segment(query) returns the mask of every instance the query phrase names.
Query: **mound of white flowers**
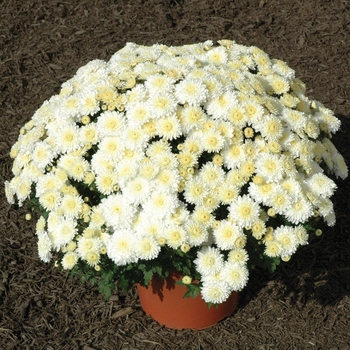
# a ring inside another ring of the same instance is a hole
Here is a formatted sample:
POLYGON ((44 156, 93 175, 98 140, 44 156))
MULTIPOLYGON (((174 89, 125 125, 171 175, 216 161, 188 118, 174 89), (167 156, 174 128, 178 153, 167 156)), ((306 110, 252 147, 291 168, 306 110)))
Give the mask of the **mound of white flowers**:
POLYGON ((80 260, 99 272, 103 272, 102 259, 109 259, 119 266, 150 261, 174 251, 181 252, 185 261, 189 252, 195 252, 197 257, 189 262, 199 274, 202 296, 206 302, 222 303, 233 290, 241 290, 247 283, 249 274, 247 265, 256 249, 247 249, 247 242, 261 248, 265 256, 288 260, 298 247, 308 242, 308 224, 322 217, 329 226, 336 222, 331 198, 337 186, 328 175, 345 178, 348 173, 344 160, 329 139, 340 128, 340 122, 329 109, 305 96, 305 85, 295 77, 295 72, 280 60, 272 59, 259 48, 242 46, 228 40, 222 40, 215 46, 211 41, 179 47, 160 45, 147 47, 129 43, 108 61, 96 60, 79 69, 74 77, 63 84, 60 93, 44 102, 20 132, 18 140, 11 149, 14 177, 4 185, 9 203, 30 201, 42 213, 37 223, 38 249, 40 258, 47 263, 54 253, 63 269, 73 269, 80 260))

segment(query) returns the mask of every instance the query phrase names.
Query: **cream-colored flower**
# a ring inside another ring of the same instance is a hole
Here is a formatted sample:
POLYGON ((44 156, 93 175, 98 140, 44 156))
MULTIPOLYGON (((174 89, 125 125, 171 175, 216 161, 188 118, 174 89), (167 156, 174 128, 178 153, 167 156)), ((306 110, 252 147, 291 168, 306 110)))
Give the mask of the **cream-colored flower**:
POLYGON ((236 239, 243 234, 243 230, 241 228, 227 220, 222 220, 218 226, 213 231, 214 238, 217 245, 220 249, 227 250, 233 249, 235 246, 236 239))
POLYGON ((248 269, 244 264, 236 262, 230 262, 232 261, 228 262, 227 262, 222 270, 221 274, 223 279, 227 282, 232 290, 239 291, 243 289, 246 285, 248 283, 248 279, 249 273, 248 269))
POLYGON ((218 248, 210 247, 204 247, 197 253, 197 257, 194 261, 197 271, 203 276, 214 275, 220 271, 224 265, 223 257, 218 248))
POLYGON ((220 304, 221 303, 226 300, 229 296, 231 291, 231 289, 229 285, 226 281, 220 280, 215 280, 213 281, 205 281, 203 284, 202 291, 201 289, 201 294, 204 300, 208 303, 220 304))
POLYGON ((251 197, 247 195, 239 196, 234 200, 233 200, 229 208, 229 216, 236 222, 239 227, 245 227, 250 226, 258 219, 259 215, 259 210, 260 210, 259 206, 251 197))
POLYGON ((64 270, 71 270, 77 263, 79 258, 78 256, 75 252, 67 251, 69 252, 65 253, 61 261, 62 266, 64 270))

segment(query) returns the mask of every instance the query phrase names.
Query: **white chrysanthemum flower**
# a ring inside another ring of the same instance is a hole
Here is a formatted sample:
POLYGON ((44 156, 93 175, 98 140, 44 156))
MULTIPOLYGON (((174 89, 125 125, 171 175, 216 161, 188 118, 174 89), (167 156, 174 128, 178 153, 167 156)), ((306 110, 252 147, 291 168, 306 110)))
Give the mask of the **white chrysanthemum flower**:
POLYGON ((179 163, 180 166, 187 169, 192 168, 198 162, 198 158, 196 154, 194 154, 189 150, 185 147, 177 154, 177 159, 179 163))
POLYGON ((52 161, 55 156, 55 153, 51 146, 45 142, 37 142, 32 154, 32 159, 35 165, 41 170, 45 169, 46 166, 50 165, 52 161))
POLYGON ((117 229, 130 227, 135 211, 135 207, 131 205, 130 201, 126 197, 119 193, 115 194, 112 194, 102 200, 99 206, 101 210, 102 215, 107 225, 117 229))
POLYGON ((79 104, 79 110, 82 115, 92 115, 98 112, 99 110, 99 102, 96 97, 96 93, 93 89, 85 90, 78 94, 79 104))
POLYGON ((240 196, 232 202, 229 208, 229 216, 236 222, 238 226, 243 227, 247 227, 252 225, 254 221, 255 221, 259 218, 259 214, 260 210, 259 206, 251 197, 247 195, 242 195, 244 196, 240 196))
POLYGON ((228 113, 232 107, 236 106, 238 102, 237 98, 235 93, 231 91, 227 91, 219 96, 211 99, 207 104, 206 107, 207 113, 216 119, 223 118, 227 118, 228 113))
POLYGON ((149 91, 150 94, 155 94, 167 91, 171 92, 174 86, 174 79, 173 79, 168 76, 164 74, 157 74, 149 76, 145 82, 145 86, 149 91))
POLYGON ((168 141, 164 139, 160 139, 162 140, 155 141, 149 144, 146 151, 147 156, 151 158, 156 157, 156 156, 165 152, 168 154, 172 155, 171 148, 171 147, 168 141))
POLYGON ((239 193, 239 188, 238 186, 231 183, 230 181, 226 180, 218 189, 217 197, 222 203, 226 205, 231 203, 232 201, 238 197, 239 193))
MULTIPOLYGON (((116 166, 115 161, 114 163, 112 159, 106 159, 102 151, 98 150, 92 157, 90 162, 93 173, 98 174, 102 174, 108 172, 112 172, 114 171, 116 166)), ((69 163, 70 161, 75 158, 69 158, 69 163)), ((62 166, 60 162, 59 164, 62 166)))
POLYGON ((106 247, 108 256, 113 260, 115 264, 119 266, 123 266, 133 262, 136 260, 135 252, 135 248, 136 244, 134 232, 126 230, 124 231, 117 231, 112 234, 109 238, 106 247))
POLYGON ((201 180, 201 178, 194 176, 187 180, 185 186, 184 194, 185 200, 189 203, 199 205, 203 204, 205 198, 209 192, 209 186, 201 180))
POLYGON ((271 193, 268 197, 266 203, 275 210, 277 214, 282 214, 291 207, 291 202, 288 193, 280 187, 278 186, 274 186, 274 188, 271 193))
POLYGON ((293 254, 296 250, 298 245, 298 241, 295 234, 294 229, 293 227, 287 226, 279 226, 273 233, 274 239, 281 245, 282 251, 281 255, 284 256, 289 256, 293 254))
POLYGON ((235 248, 230 251, 228 255, 227 262, 236 264, 244 265, 244 267, 249 259, 249 257, 248 253, 245 249, 239 248, 235 248))
POLYGON ((249 183, 248 191, 249 195, 258 203, 262 203, 266 205, 269 205, 267 204, 272 193, 275 185, 272 183, 268 183, 256 184, 252 182, 249 183))
POLYGON ((196 136, 200 139, 201 139, 202 144, 201 145, 204 150, 208 152, 218 152, 223 149, 223 148, 225 144, 225 139, 221 134, 221 133, 215 130, 212 130, 208 131, 200 131, 196 132, 196 136))
POLYGON ((235 127, 239 128, 243 128, 246 124, 248 121, 244 108, 239 104, 231 106, 228 110, 226 117, 228 121, 232 123, 235 127))
POLYGON ((128 198, 130 202, 134 203, 136 205, 140 204, 146 201, 148 198, 152 189, 152 186, 150 182, 146 179, 142 177, 136 177, 128 182, 123 190, 123 194, 128 198))
POLYGON ((249 274, 248 268, 243 264, 236 262, 227 262, 223 268, 221 272, 221 277, 222 275, 223 280, 227 282, 232 290, 236 291, 240 291, 245 287, 248 282, 249 274))
POLYGON ((91 251, 86 254, 85 260, 89 266, 93 267, 99 264, 100 260, 100 255, 99 253, 95 251, 91 251))
POLYGON ((61 193, 56 190, 51 190, 46 192, 39 197, 39 201, 43 208, 48 211, 52 211, 58 208, 61 201, 61 193))
POLYGON ((269 82, 274 92, 278 95, 280 95, 289 91, 290 87, 288 81, 284 77, 277 75, 273 75, 268 77, 269 82))
POLYGON ((297 197, 301 195, 302 189, 300 184, 296 179, 292 178, 285 178, 280 184, 283 189, 288 193, 292 200, 297 198, 297 197))
POLYGON ((164 236, 166 240, 166 244, 171 248, 174 249, 178 249, 182 244, 186 243, 187 239, 186 231, 185 230, 181 225, 172 224, 165 228, 164 232, 164 236))
POLYGON ((176 111, 177 105, 176 100, 172 94, 168 93, 160 93, 150 97, 150 98, 147 102, 147 104, 153 117, 158 118, 172 115, 176 111))
POLYGON ((57 163, 57 165, 68 173, 68 172, 76 162, 77 156, 72 154, 73 153, 67 153, 69 154, 65 154, 60 157, 57 163))
POLYGON ((66 253, 65 253, 61 261, 62 266, 64 270, 70 270, 77 264, 78 260, 78 254, 77 254, 74 252, 68 252, 66 253))
POLYGON ((61 103, 59 108, 60 112, 59 113, 60 117, 64 119, 64 120, 68 120, 78 116, 82 114, 79 107, 80 103, 78 94, 73 94, 64 98, 61 98, 61 103))
POLYGON ((188 239, 188 243, 192 246, 199 246, 208 239, 208 232, 207 228, 200 223, 192 219, 193 220, 187 220, 184 227, 187 234, 188 239))
POLYGON ((115 136, 109 136, 102 139, 98 146, 100 151, 105 159, 110 159, 114 161, 120 160, 122 158, 125 147, 124 143, 122 138, 115 136))
POLYGON ((198 106, 202 104, 206 99, 208 95, 208 92, 205 85, 201 81, 196 79, 187 78, 178 83, 175 87, 175 94, 180 104, 185 104, 187 103, 192 106, 198 106))
POLYGON ((212 247, 204 247, 197 253, 197 257, 194 261, 195 266, 197 271, 203 276, 207 276, 214 275, 221 271, 224 265, 223 255, 221 253, 219 249, 212 247))
POLYGON ((299 225, 299 226, 294 227, 294 233, 297 240, 297 244, 300 245, 304 245, 308 244, 308 235, 307 231, 303 226, 299 225))
POLYGON ((81 212, 82 208, 83 200, 81 196, 79 195, 75 195, 67 194, 63 196, 63 197, 60 204, 60 208, 65 216, 70 217, 77 218, 81 212))
POLYGON ((55 231, 59 223, 62 218, 61 214, 60 216, 56 211, 50 211, 48 216, 47 223, 47 229, 48 233, 55 231))
POLYGON ((136 102, 127 110, 126 115, 127 118, 131 126, 136 127, 137 127, 144 124, 150 120, 151 116, 149 109, 146 103, 144 102, 136 102))
POLYGON ((215 220, 213 215, 212 213, 212 209, 207 207, 203 204, 204 205, 197 205, 195 209, 192 213, 192 218, 203 226, 203 227, 208 228, 212 225, 215 220))
POLYGON ((157 242, 156 239, 150 236, 140 236, 142 237, 138 237, 135 241, 135 250, 136 256, 138 259, 147 260, 152 260, 156 258, 159 254, 160 250, 160 247, 157 242))
POLYGON ((69 169, 67 169, 68 175, 70 177, 74 179, 74 180, 81 181, 83 180, 86 174, 90 169, 90 165, 88 161, 82 157, 78 156, 76 158, 75 156, 75 161, 69 169))
POLYGON ((224 158, 224 165, 230 169, 233 169, 241 166, 246 160, 246 154, 245 154, 243 146, 240 144, 234 144, 224 148, 222 153, 224 158))
POLYGON ((71 218, 61 218, 58 224, 56 229, 57 235, 57 239, 56 244, 60 247, 64 246, 71 242, 77 233, 78 232, 76 219, 75 220, 71 218))
POLYGON ((209 50, 206 55, 207 57, 207 61, 213 64, 217 65, 226 64, 228 59, 227 53, 225 48, 221 46, 219 47, 215 47, 209 50))
POLYGON ((281 256, 281 255, 283 252, 282 245, 278 242, 274 240, 270 240, 272 241, 267 241, 265 244, 265 249, 264 253, 269 257, 276 257, 281 256))
POLYGON ((120 186, 125 186, 126 183, 135 176, 136 176, 138 170, 139 164, 130 160, 126 159, 127 160, 121 160, 121 161, 117 163, 116 170, 118 178, 118 182, 120 186))
POLYGON ((283 170, 285 173, 285 178, 287 178, 291 179, 295 178, 298 173, 295 162, 292 156, 283 154, 281 154, 280 157, 282 164, 283 170))
POLYGON ((98 190, 100 192, 105 195, 107 195, 111 194, 115 189, 116 184, 117 186, 117 177, 116 173, 112 172, 104 172, 100 174, 98 174, 95 178, 95 183, 98 190))
POLYGON ((203 109, 199 106, 190 106, 190 105, 181 110, 181 125, 186 132, 188 132, 193 129, 195 130, 199 130, 204 123, 206 119, 205 113, 204 113, 203 109))
POLYGON ((36 194, 39 198, 42 194, 48 191, 58 190, 63 186, 64 182, 55 174, 50 173, 46 173, 46 174, 40 177, 36 185, 36 194))
POLYGON ((97 128, 96 123, 90 123, 90 124, 82 126, 79 131, 80 134, 79 135, 81 142, 86 145, 92 145, 96 144, 99 140, 99 133, 97 128))
POLYGON ((82 236, 78 241, 77 243, 77 247, 76 252, 80 258, 86 260, 87 255, 92 252, 96 253, 100 253, 99 252, 102 246, 102 242, 99 238, 93 237, 86 237, 82 236))
POLYGON ((102 209, 98 206, 93 206, 91 209, 89 226, 92 228, 98 228, 102 227, 105 223, 105 220, 103 216, 102 209))
POLYGON ((147 211, 151 215, 161 218, 169 215, 173 213, 178 205, 178 201, 176 196, 166 193, 158 191, 154 191, 150 196, 143 206, 147 211))
POLYGON ((255 124, 256 130, 260 131, 261 135, 267 139, 269 141, 276 141, 282 136, 283 132, 283 126, 280 120, 276 117, 272 115, 265 117, 262 120, 255 124))
POLYGON ((161 151, 153 156, 151 156, 151 158, 160 169, 169 169, 173 170, 177 167, 178 163, 176 156, 169 150, 163 150, 165 151, 161 151))
POLYGON ((143 149, 147 144, 148 139, 149 141, 149 134, 145 133, 142 128, 138 127, 130 127, 123 131, 124 132, 121 138, 122 138, 125 144, 125 147, 131 150, 139 150, 143 149))
POLYGON ((200 170, 198 176, 199 174, 199 179, 203 181, 204 184, 210 188, 214 188, 219 186, 222 185, 224 181, 224 177, 225 173, 222 168, 210 162, 209 162, 205 164, 204 164, 200 170))
POLYGON ((147 216, 145 212, 141 211, 139 215, 135 221, 134 220, 133 230, 135 230, 136 234, 141 236, 145 235, 147 236, 154 237, 156 240, 160 237, 164 237, 164 230, 165 226, 161 219, 151 217, 147 216))
POLYGON ((104 112, 100 114, 97 120, 96 127, 101 139, 106 136, 118 136, 123 131, 125 124, 126 121, 122 113, 121 113, 114 111, 104 111, 104 112))
POLYGON ((267 181, 271 181, 275 182, 280 181, 283 177, 284 173, 281 158, 279 155, 271 154, 263 153, 265 154, 261 154, 259 158, 257 158, 255 166, 256 166, 256 172, 262 176, 267 181))
POLYGON ((59 128, 56 133, 55 135, 56 145, 58 151, 63 153, 77 150, 78 149, 82 146, 79 135, 79 129, 76 124, 68 123, 63 123, 59 128))
POLYGON ((162 169, 157 175, 154 181, 154 187, 158 189, 159 191, 163 191, 166 193, 173 193, 178 190, 180 181, 180 177, 178 172, 176 170, 168 169, 162 169))
POLYGON ((140 164, 139 173, 141 176, 148 180, 148 181, 153 179, 158 174, 160 167, 152 161, 148 159, 146 160, 145 160, 140 164))
POLYGON ((334 168, 335 176, 344 179, 348 177, 348 168, 343 157, 339 152, 336 153, 332 155, 332 159, 334 163, 334 168))
POLYGON ((51 240, 46 232, 39 234, 38 237, 38 254, 40 259, 45 262, 49 262, 51 260, 52 256, 51 250, 52 246, 51 240))
POLYGON ((251 125, 252 124, 257 122, 263 115, 264 114, 264 110, 262 106, 256 102, 247 100, 249 101, 242 102, 242 106, 245 112, 245 114, 247 118, 247 123, 251 125))
POLYGON ((206 75, 202 77, 201 80, 205 85, 209 94, 208 99, 214 99, 223 94, 224 89, 223 85, 219 80, 212 76, 207 74, 204 74, 206 75))
POLYGON ((166 138, 164 139, 170 140, 174 139, 180 136, 182 132, 180 123, 176 116, 168 116, 157 120, 156 122, 156 126, 157 134, 161 137, 166 138))
POLYGON ((208 303, 219 304, 225 301, 229 296, 232 291, 227 282, 226 282, 222 280, 209 280, 211 281, 206 281, 204 282, 201 290, 201 294, 204 301, 208 303))
POLYGON ((298 197, 294 202, 289 209, 284 212, 284 216, 288 219, 287 220, 294 224, 304 223, 305 222, 313 215, 313 211, 311 203, 306 199, 303 197, 298 197))
POLYGON ((218 248, 225 250, 233 249, 235 245, 236 239, 243 234, 243 230, 239 227, 231 222, 227 220, 222 220, 218 226, 213 230, 213 234, 215 239, 215 243, 217 244, 218 248))
POLYGON ((318 210, 321 216, 325 217, 333 212, 334 210, 332 201, 328 198, 320 198, 318 202, 318 210))
POLYGON ((274 71, 275 71, 279 74, 287 78, 288 79, 293 79, 295 75, 295 71, 287 65, 287 63, 278 59, 272 59, 271 61, 273 65, 272 67, 274 71))
POLYGON ((39 234, 44 232, 46 227, 46 221, 44 217, 42 216, 41 215, 36 224, 36 234, 39 235, 39 234))
POLYGON ((308 185, 312 192, 324 198, 327 198, 333 195, 334 192, 337 187, 333 180, 332 180, 325 175, 321 173, 316 173, 318 174, 313 174, 310 178, 306 180, 307 185, 308 185))
POLYGON ((320 111, 316 113, 315 114, 315 118, 318 122, 320 124, 324 124, 329 131, 329 132, 334 133, 338 131, 341 125, 341 123, 339 119, 335 117, 332 111, 326 108, 319 106, 320 111))
POLYGON ((284 108, 281 115, 282 119, 286 122, 290 129, 296 131, 305 129, 307 121, 307 120, 304 113, 293 109, 288 108, 284 108))

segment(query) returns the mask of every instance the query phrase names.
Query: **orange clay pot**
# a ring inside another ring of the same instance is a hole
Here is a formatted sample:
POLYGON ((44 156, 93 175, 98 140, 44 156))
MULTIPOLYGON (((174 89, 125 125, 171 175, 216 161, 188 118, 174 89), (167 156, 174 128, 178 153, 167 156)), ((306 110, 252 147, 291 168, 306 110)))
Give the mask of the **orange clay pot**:
POLYGON ((160 324, 173 329, 189 329, 198 330, 208 328, 215 325, 221 320, 231 315, 237 306, 238 298, 238 292, 233 292, 228 299, 217 307, 213 306, 209 308, 202 298, 200 294, 195 298, 191 297, 187 298, 182 298, 187 291, 186 286, 181 286, 175 283, 183 277, 180 273, 172 272, 164 282, 157 274, 152 280, 148 288, 142 286, 138 284, 137 287, 142 308, 146 314, 151 317, 160 324))

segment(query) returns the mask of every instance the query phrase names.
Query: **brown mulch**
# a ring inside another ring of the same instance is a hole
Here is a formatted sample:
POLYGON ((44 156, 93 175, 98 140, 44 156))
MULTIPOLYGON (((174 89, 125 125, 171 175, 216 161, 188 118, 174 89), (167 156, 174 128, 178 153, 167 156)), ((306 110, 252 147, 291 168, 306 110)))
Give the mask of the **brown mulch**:
POLYGON ((305 247, 271 276, 259 270, 251 275, 249 286, 242 292, 237 310, 232 316, 210 329, 201 331, 175 331, 164 328, 144 315, 140 307, 136 290, 124 295, 116 290, 111 300, 106 302, 95 287, 81 284, 49 264, 42 263, 38 260, 33 221, 24 220, 25 209, 7 205, 2 183, 11 177, 11 160, 8 155, 11 146, 16 140, 20 127, 29 119, 44 100, 57 93, 61 83, 69 79, 79 67, 94 59, 107 59, 127 43, 179 45, 224 38, 233 39, 244 45, 256 45, 273 57, 286 61, 306 84, 308 96, 317 99, 333 110, 342 122, 342 129, 336 135, 334 142, 349 164, 350 106, 350 5, 348 0, 236 0, 232 1, 218 0, 70 0, 0 0, 0 232, 0 349, 89 350, 132 349, 314 349, 341 350, 350 349, 350 180, 340 181, 338 190, 334 198, 338 223, 305 247))

